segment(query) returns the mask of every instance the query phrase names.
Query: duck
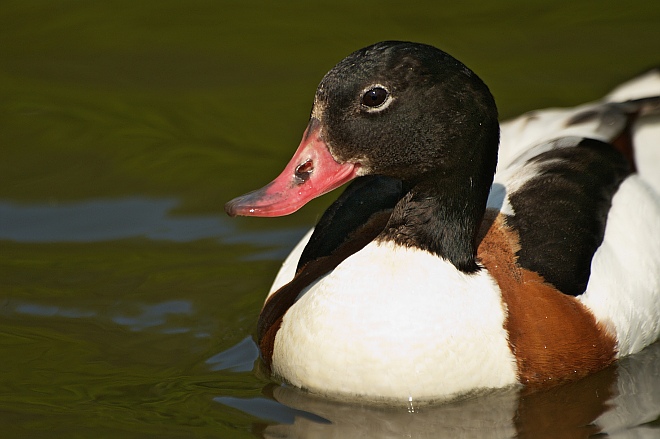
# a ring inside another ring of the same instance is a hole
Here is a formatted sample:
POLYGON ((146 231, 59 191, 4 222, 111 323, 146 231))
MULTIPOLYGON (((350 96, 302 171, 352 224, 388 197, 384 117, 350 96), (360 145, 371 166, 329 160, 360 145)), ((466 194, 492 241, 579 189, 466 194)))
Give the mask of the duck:
POLYGON ((500 125, 495 100, 486 84, 475 73, 451 55, 429 44, 386 40, 361 49, 342 60, 323 77, 315 93, 310 118, 297 151, 278 177, 262 188, 231 200, 224 207, 229 216, 271 217, 292 214, 312 199, 351 182, 284 262, 265 301, 257 323, 257 340, 263 363, 271 375, 289 385, 331 398, 398 403, 442 401, 493 389, 520 387, 532 391, 576 380, 603 369, 657 341, 660 332, 660 69, 651 70, 625 83, 600 100, 573 108, 533 111, 500 125))

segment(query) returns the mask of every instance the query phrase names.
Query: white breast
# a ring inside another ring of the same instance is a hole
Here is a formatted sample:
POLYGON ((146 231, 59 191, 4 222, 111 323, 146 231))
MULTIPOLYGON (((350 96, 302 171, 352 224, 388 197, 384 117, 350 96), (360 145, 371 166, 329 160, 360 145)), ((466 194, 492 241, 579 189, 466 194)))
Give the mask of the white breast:
POLYGON ((507 334, 503 327, 506 316, 499 289, 493 279, 484 271, 470 275, 459 272, 452 264, 425 251, 404 248, 390 243, 380 244, 372 242, 359 252, 348 258, 333 271, 310 286, 285 315, 275 340, 273 371, 294 385, 322 393, 399 400, 434 398, 453 395, 479 388, 501 387, 516 383, 516 364, 507 342, 507 334))

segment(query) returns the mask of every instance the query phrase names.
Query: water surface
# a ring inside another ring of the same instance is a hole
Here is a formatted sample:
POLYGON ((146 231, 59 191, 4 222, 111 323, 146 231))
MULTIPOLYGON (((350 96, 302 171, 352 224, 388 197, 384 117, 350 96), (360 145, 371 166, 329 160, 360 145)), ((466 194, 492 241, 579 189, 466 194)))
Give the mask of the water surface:
POLYGON ((334 197, 322 197, 289 218, 269 219, 225 218, 221 206, 234 196, 263 185, 278 173, 295 148, 306 125, 315 86, 326 71, 353 50, 382 39, 415 40, 437 45, 463 60, 489 83, 504 118, 538 107, 573 105, 597 98, 619 82, 660 61, 660 6, 646 1, 625 2, 429 2, 267 2, 263 1, 60 2, 4 0, 0 5, 0 273, 0 420, 4 437, 586 437, 605 431, 616 437, 657 437, 660 433, 658 346, 588 379, 532 396, 510 389, 435 407, 373 408, 324 400, 274 383, 260 371, 252 335, 263 299, 282 259, 334 197))

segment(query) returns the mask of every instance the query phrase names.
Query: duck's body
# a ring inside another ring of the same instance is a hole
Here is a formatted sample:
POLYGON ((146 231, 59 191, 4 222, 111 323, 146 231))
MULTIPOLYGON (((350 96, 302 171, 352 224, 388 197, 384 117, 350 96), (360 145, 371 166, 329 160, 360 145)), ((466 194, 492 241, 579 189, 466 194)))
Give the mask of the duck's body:
POLYGON ((322 217, 313 234, 308 234, 285 261, 261 313, 258 331, 262 356, 274 373, 294 385, 330 395, 378 400, 438 400, 480 389, 522 384, 539 385, 578 378, 607 366, 618 357, 636 352, 660 337, 660 183, 660 163, 634 163, 630 146, 652 155, 660 151, 660 97, 660 76, 657 72, 619 89, 603 102, 581 108, 534 113, 503 124, 499 163, 493 180, 497 157, 497 113, 487 89, 473 73, 438 49, 410 43, 387 42, 358 51, 334 68, 319 85, 311 122, 298 151, 281 176, 263 190, 229 203, 229 213, 268 216, 290 213, 313 197, 360 176, 322 217))

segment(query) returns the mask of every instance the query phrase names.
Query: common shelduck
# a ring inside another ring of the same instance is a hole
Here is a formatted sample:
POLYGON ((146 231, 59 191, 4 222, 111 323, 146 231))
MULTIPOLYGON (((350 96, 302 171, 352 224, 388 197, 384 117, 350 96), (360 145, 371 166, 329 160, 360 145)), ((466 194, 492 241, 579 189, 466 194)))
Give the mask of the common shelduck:
POLYGON ((654 70, 624 85, 600 101, 575 108, 531 112, 500 126, 493 96, 479 77, 455 58, 429 45, 388 40, 354 52, 329 71, 318 86, 304 139, 281 175, 265 187, 226 203, 227 214, 270 217, 291 214, 310 200, 354 180, 286 260, 261 311, 256 332, 263 360, 274 375, 295 386, 333 397, 380 401, 441 400, 483 389, 522 385, 534 388, 581 378, 655 342, 660 334, 660 71, 654 70))

